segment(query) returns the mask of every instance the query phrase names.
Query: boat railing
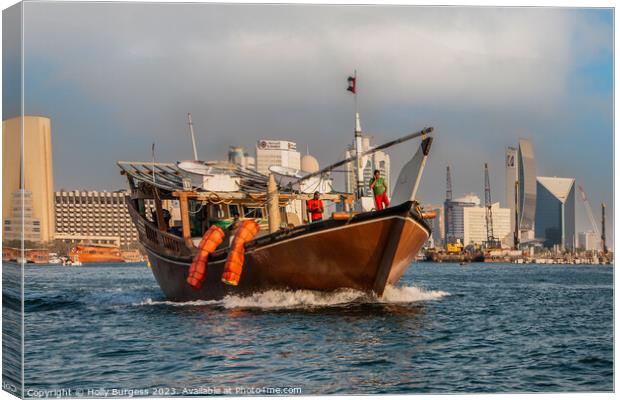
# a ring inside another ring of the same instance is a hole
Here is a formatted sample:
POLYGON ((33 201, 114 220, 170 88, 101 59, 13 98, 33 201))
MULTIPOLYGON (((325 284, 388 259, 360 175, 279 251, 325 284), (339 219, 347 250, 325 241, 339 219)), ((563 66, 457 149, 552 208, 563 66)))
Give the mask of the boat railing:
POLYGON ((138 213, 132 204, 128 204, 129 213, 135 224, 138 232, 139 237, 141 242, 146 244, 159 252, 173 256, 192 256, 191 250, 186 246, 183 238, 166 232, 160 231, 156 225, 148 221, 138 213))

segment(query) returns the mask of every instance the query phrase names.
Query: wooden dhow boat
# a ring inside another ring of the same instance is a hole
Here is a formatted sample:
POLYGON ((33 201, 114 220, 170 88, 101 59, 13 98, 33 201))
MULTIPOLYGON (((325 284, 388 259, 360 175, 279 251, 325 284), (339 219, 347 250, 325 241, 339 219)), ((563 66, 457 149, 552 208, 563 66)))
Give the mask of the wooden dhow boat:
POLYGON ((230 174, 239 190, 225 192, 214 190, 206 184, 201 186, 195 175, 200 168, 180 168, 184 164, 118 161, 118 165, 128 180, 131 194, 128 209, 148 257, 153 274, 166 297, 174 302, 202 299, 219 299, 229 294, 249 294, 272 289, 332 291, 343 288, 350 288, 382 296, 387 285, 396 284, 430 235, 431 230, 416 199, 416 194, 432 142, 432 127, 419 131, 331 165, 315 173, 305 175, 302 180, 324 175, 336 167, 352 162, 359 166, 373 152, 416 138, 422 139, 414 156, 401 170, 394 188, 390 207, 382 210, 365 212, 355 211, 357 196, 347 193, 323 193, 321 199, 343 204, 348 211, 335 212, 321 221, 303 224, 295 213, 290 212, 290 205, 296 202, 302 205, 313 195, 277 187, 275 179, 231 164, 208 164, 210 173, 230 174), (255 237, 238 238, 239 234, 229 228, 232 216, 237 213, 245 220, 253 220, 261 229, 255 237), (166 213, 178 201, 180 222, 167 219, 166 213), (219 239, 215 242, 206 237, 214 232, 219 239), (201 278, 197 285, 194 276, 201 278), (237 261, 236 271, 232 266, 237 261))

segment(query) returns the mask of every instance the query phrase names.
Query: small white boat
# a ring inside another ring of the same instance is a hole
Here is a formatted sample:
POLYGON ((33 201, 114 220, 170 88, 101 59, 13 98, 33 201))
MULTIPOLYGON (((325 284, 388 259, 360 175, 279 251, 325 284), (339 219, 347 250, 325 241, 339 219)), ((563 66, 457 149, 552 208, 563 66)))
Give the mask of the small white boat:
POLYGON ((50 253, 48 254, 49 258, 49 264, 56 265, 61 264, 62 262, 61 258, 59 257, 57 253, 50 253))

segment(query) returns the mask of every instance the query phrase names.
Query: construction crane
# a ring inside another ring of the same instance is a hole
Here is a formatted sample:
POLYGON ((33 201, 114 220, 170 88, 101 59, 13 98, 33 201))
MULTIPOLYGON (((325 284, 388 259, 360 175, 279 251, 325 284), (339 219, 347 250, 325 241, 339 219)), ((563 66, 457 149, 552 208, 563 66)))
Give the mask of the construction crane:
POLYGON ((487 236, 487 248, 500 248, 501 246, 498 240, 495 239, 493 232, 492 204, 490 186, 490 182, 488 169, 488 165, 486 162, 484 165, 484 181, 485 201, 485 205, 486 215, 485 213, 487 236))
POLYGON ((519 246, 519 201, 518 203, 519 197, 519 182, 517 179, 514 184, 515 189, 514 190, 514 207, 515 213, 514 211, 515 222, 513 235, 514 245, 515 250, 518 250, 519 246))
POLYGON ((452 215, 452 186, 450 166, 448 165, 446 168, 446 196, 444 204, 444 207, 446 222, 445 243, 446 247, 450 244, 454 242, 454 237, 452 215))
POLYGON ((582 201, 583 201, 585 209, 586 209, 586 213, 590 222, 594 233, 598 236, 600 235, 599 230, 594 216, 591 208, 590 203, 584 190, 581 185, 577 185, 578 189, 580 193, 582 201))

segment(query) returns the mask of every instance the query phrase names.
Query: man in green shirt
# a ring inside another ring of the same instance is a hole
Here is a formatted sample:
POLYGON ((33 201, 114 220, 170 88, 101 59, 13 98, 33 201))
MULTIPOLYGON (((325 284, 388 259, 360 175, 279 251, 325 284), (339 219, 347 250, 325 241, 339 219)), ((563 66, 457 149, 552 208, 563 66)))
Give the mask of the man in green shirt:
POLYGON ((376 207, 377 210, 381 210, 389 206, 389 200, 386 193, 387 188, 384 182, 384 178, 380 176, 380 170, 375 170, 372 178, 370 182, 370 187, 373 191, 376 207))

